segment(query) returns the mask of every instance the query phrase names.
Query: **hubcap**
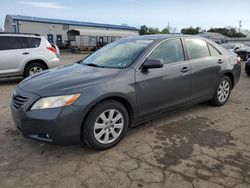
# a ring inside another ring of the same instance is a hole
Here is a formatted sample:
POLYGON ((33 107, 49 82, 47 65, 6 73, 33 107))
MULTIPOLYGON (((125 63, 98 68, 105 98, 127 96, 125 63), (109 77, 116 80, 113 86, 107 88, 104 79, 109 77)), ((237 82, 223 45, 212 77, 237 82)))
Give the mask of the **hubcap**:
POLYGON ((223 103, 224 102, 226 101, 229 95, 230 87, 229 82, 227 80, 223 80, 219 86, 217 93, 217 95, 219 102, 223 103))
POLYGON ((122 131, 124 126, 124 119, 122 114, 117 110, 113 109, 109 109, 100 114, 97 119, 94 126, 94 135, 97 141, 104 144, 112 143, 113 142, 118 138, 122 131))
POLYGON ((43 71, 43 69, 42 68, 38 66, 35 66, 31 68, 29 72, 29 74, 30 76, 43 71))

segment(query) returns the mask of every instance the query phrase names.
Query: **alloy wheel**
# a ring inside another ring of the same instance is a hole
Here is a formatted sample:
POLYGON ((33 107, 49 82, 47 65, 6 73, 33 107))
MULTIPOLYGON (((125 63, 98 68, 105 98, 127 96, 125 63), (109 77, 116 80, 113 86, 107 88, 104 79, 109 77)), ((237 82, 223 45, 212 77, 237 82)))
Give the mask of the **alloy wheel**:
POLYGON ((100 143, 104 144, 108 144, 113 142, 118 138, 122 131, 124 127, 124 118, 122 114, 117 110, 113 109, 109 109, 100 114, 97 119, 94 125, 94 135, 96 140, 100 143))
POLYGON ((38 73, 43 71, 43 69, 42 68, 38 66, 35 66, 31 68, 29 72, 29 74, 30 76, 38 73))
POLYGON ((222 103, 226 101, 229 95, 230 91, 230 85, 228 81, 227 80, 223 80, 219 86, 218 88, 217 95, 219 102, 222 103))

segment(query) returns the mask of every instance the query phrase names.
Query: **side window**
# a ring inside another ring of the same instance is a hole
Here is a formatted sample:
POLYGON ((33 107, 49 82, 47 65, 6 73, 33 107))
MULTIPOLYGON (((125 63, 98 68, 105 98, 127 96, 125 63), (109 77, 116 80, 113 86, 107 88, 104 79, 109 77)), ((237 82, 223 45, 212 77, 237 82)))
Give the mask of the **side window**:
POLYGON ((41 40, 40 38, 25 37, 22 37, 22 48, 36 48, 40 46, 41 40))
POLYGON ((163 63, 166 64, 175 62, 184 61, 184 54, 182 44, 180 39, 171 39, 161 43, 160 45, 155 48, 153 52, 149 55, 148 59, 159 59, 163 60, 163 63))
POLYGON ((213 56, 218 56, 222 54, 215 48, 215 47, 208 43, 209 49, 212 57, 213 56))
POLYGON ((207 44, 204 40, 200 39, 191 39, 187 38, 189 39, 185 39, 185 41, 190 58, 191 59, 195 59, 205 57, 211 56, 210 55, 207 44))
POLYGON ((9 50, 20 49, 21 47, 21 42, 19 37, 14 37, 0 36, 0 50, 9 50))

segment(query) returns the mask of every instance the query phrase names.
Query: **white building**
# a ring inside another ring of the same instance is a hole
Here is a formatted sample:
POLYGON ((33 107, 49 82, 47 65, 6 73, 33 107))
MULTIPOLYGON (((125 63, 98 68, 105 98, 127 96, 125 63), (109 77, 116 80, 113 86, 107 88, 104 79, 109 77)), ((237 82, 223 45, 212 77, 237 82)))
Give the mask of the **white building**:
POLYGON ((7 15, 5 19, 5 32, 18 33, 34 33, 39 34, 46 37, 51 43, 55 43, 59 46, 63 46, 65 44, 69 44, 73 42, 74 46, 77 43, 84 46, 91 46, 104 45, 119 38, 124 37, 135 35, 138 35, 138 29, 134 27, 119 25, 106 24, 85 22, 64 20, 45 18, 34 17, 18 15, 7 15), (84 37, 85 43, 77 41, 79 39, 84 37), (75 35, 81 35, 81 37, 75 37, 75 35))

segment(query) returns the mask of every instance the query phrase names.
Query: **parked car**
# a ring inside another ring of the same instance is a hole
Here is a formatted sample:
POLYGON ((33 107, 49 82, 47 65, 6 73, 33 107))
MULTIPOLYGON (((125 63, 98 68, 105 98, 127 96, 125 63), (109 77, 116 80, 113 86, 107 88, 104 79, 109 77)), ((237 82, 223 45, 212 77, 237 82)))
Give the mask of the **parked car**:
POLYGON ((250 47, 250 42, 245 42, 244 44, 249 47, 250 47))
POLYGON ((248 76, 250 76, 250 57, 246 62, 245 67, 245 71, 248 76))
POLYGON ((55 48, 51 46, 47 39, 42 36, 22 34, 0 34, 0 77, 4 77, 21 76, 27 77, 29 76, 50 68, 55 67, 59 65, 59 59, 56 52, 57 52, 55 48))
POLYGON ((78 63, 47 70, 23 80, 16 88, 12 95, 11 108, 13 119, 17 127, 25 137, 48 143, 63 145, 73 144, 83 142, 96 149, 107 149, 118 143, 126 133, 127 129, 152 118, 164 112, 206 101, 216 106, 224 105, 227 101, 232 90, 239 80, 241 69, 240 61, 236 54, 223 48, 209 40, 195 36, 175 35, 150 35, 148 36, 136 36, 118 40, 102 48, 78 63))
POLYGON ((242 43, 234 42, 227 42, 229 43, 224 43, 220 45, 227 49, 231 51, 233 51, 241 57, 241 59, 246 60, 250 57, 250 47, 242 43))

